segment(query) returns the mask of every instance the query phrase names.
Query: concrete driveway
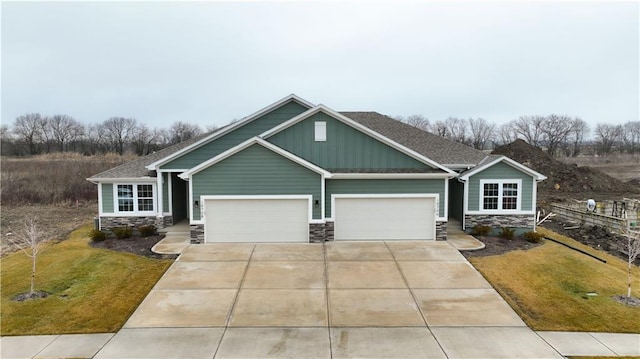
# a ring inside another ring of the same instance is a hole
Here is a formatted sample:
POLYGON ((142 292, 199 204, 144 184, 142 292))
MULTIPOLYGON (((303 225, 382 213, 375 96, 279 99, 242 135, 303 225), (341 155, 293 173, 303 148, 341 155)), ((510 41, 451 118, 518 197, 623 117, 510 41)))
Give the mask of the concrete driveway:
POLYGON ((189 246, 161 279, 124 326, 95 358, 269 358, 401 358, 557 358, 561 356, 525 324, 496 292, 456 249, 446 242, 331 242, 324 244, 214 244, 189 246))

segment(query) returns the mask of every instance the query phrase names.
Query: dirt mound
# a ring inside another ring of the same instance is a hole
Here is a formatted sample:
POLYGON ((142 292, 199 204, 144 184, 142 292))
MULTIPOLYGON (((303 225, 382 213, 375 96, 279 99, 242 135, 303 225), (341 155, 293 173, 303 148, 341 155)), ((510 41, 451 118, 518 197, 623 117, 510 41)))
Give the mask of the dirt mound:
POLYGON ((545 181, 538 184, 538 193, 541 198, 555 201, 570 198, 585 198, 597 195, 621 195, 638 193, 638 187, 614 178, 599 170, 586 166, 579 167, 575 165, 563 163, 553 158, 538 148, 530 145, 522 140, 517 140, 509 144, 498 147, 491 154, 503 155, 523 164, 548 177, 545 181))

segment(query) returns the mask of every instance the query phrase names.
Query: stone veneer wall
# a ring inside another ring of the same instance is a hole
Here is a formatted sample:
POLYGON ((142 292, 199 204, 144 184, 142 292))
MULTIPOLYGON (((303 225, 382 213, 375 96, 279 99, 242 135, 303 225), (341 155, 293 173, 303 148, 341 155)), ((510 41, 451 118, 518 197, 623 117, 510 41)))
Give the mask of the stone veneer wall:
POLYGON ((110 230, 117 227, 130 227, 135 228, 148 225, 153 225, 160 229, 172 225, 173 221, 172 216, 159 217, 153 216, 137 216, 135 217, 100 217, 100 230, 110 230))
POLYGON ((478 225, 483 225, 495 228, 500 228, 504 227, 529 229, 533 230, 535 223, 535 214, 519 215, 471 215, 467 214, 465 217, 465 230, 469 230, 478 225))
POLYGON ((326 239, 326 232, 325 228, 326 228, 324 223, 310 223, 309 226, 309 242, 312 243, 321 243, 325 241, 326 239))
POLYGON ((447 239, 447 222, 436 222, 436 236, 435 240, 440 241, 448 240, 447 239))
POLYGON ((195 225, 190 225, 190 239, 191 244, 200 244, 204 243, 204 225, 202 224, 199 224, 195 225))

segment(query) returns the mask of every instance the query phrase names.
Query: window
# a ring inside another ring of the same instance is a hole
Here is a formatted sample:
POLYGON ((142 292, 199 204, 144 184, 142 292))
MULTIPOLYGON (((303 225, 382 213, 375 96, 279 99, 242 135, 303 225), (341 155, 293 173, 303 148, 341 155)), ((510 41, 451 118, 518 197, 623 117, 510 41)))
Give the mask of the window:
POLYGON ((322 142, 326 141, 326 122, 324 121, 319 121, 315 122, 315 141, 318 142, 322 142))
POLYGON ((481 186, 482 190, 481 195, 482 210, 491 211, 500 211, 504 210, 509 211, 516 211, 520 209, 520 196, 519 187, 521 182, 518 180, 481 180, 481 186))
POLYGON ((154 186, 151 184, 141 184, 137 185, 131 184, 119 184, 117 187, 117 195, 116 199, 118 212, 154 212, 154 186))

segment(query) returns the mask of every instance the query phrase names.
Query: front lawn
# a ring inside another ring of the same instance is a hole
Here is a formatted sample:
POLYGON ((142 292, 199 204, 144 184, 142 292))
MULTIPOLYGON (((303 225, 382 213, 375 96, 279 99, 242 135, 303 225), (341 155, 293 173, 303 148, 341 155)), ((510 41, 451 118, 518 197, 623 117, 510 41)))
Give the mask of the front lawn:
POLYGON ((11 300, 15 295, 28 291, 31 272, 31 261, 22 251, 11 254, 0 259, 2 268, 1 279, 1 316, 0 335, 17 335, 115 332, 121 327, 173 261, 152 259, 132 254, 90 247, 88 234, 93 226, 87 225, 72 232, 67 240, 57 243, 48 244, 37 258, 36 290, 43 290, 51 294, 46 298, 19 302, 11 300))
MULTIPOLYGON (((561 241, 605 259, 608 263, 603 263, 558 244, 548 241, 543 245, 526 251, 518 250, 495 256, 469 258, 470 261, 500 293, 529 326, 536 330, 565 331, 623 332, 640 333, 640 307, 631 307, 622 304, 611 298, 617 295, 625 295, 627 276, 626 262, 600 251, 595 250, 567 237, 561 236, 543 228, 538 229, 544 235, 561 241)), ((640 270, 636 267, 634 271, 634 279, 632 287, 632 296, 640 298, 640 270)))

